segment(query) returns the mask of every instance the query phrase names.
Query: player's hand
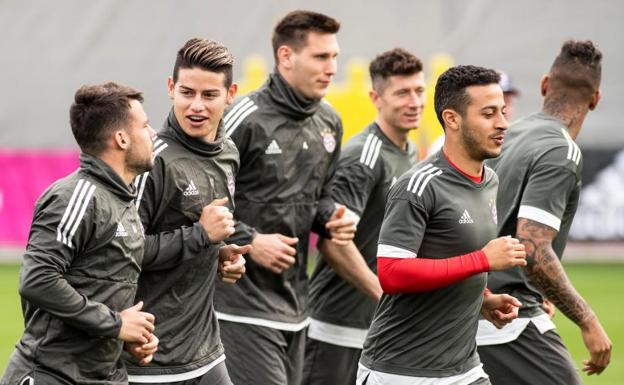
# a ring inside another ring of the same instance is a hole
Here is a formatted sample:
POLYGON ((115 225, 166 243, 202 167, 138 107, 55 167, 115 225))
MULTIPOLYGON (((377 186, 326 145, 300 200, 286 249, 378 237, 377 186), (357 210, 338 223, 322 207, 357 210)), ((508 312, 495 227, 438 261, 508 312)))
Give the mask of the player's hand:
POLYGON ((481 309, 481 313, 485 319, 489 321, 499 329, 500 329, 518 317, 519 307, 523 305, 514 297, 506 294, 493 294, 485 294, 481 309))
POLYGON ((495 271, 504 270, 516 266, 526 266, 526 254, 524 245, 517 239, 507 236, 503 236, 490 241, 482 250, 485 254, 490 264, 490 271, 495 271))
POLYGON ((295 262, 296 249, 294 247, 298 241, 298 238, 287 237, 281 234, 263 234, 257 233, 252 242, 252 249, 249 254, 254 262, 275 273, 279 274, 292 266, 295 262))
POLYGON ((551 319, 554 318, 556 312, 556 308, 552 302, 545 298, 544 298, 543 302, 541 306, 542 310, 547 314, 548 314, 551 319))
POLYGON ((208 205, 203 207, 199 220, 199 221, 211 242, 215 243, 222 241, 234 233, 234 223, 233 216, 225 205, 227 204, 229 198, 225 197, 223 198, 215 199, 208 205))
POLYGON ((247 254, 252 249, 252 245, 238 246, 234 244, 230 244, 222 247, 219 250, 219 256, 218 273, 222 281, 226 283, 234 283, 239 279, 240 279, 245 272, 245 262, 244 254, 247 254))
POLYGON ((599 374, 607 367, 610 361, 612 346, 612 344, 604 329, 598 320, 598 318, 594 316, 587 324, 581 327, 581 330, 583 341, 590 355, 590 359, 582 361, 584 366, 582 370, 588 374, 588 375, 599 374))
POLYGON ((149 364, 152 360, 154 355, 158 349, 159 340, 154 334, 150 334, 148 338, 148 342, 144 344, 136 342, 125 342, 124 349, 134 356, 138 360, 140 365, 145 365, 149 364))
POLYGON ((138 342, 142 344, 145 344, 149 342, 149 337, 154 330, 155 316, 146 312, 142 312, 143 302, 141 301, 133 306, 120 312, 122 323, 118 338, 123 341, 128 342, 138 342))
POLYGON ((345 216, 346 210, 346 206, 339 205, 333 213, 329 220, 326 224, 326 228, 329 232, 331 236, 331 241, 339 245, 348 245, 350 241, 355 237, 356 227, 354 220, 345 216))

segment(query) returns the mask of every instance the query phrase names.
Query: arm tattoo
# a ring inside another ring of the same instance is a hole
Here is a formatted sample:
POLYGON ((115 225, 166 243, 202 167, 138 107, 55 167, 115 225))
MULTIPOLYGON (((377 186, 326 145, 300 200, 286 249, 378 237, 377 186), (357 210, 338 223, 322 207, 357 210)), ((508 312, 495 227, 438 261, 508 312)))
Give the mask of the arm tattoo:
POLYGON ((524 218, 519 218, 517 226, 517 237, 525 246, 528 264, 524 269, 532 284, 536 286, 543 294, 547 298, 555 304, 559 310, 580 327, 595 317, 590 307, 572 285, 552 247, 552 241, 558 233, 555 229, 537 222, 524 218))

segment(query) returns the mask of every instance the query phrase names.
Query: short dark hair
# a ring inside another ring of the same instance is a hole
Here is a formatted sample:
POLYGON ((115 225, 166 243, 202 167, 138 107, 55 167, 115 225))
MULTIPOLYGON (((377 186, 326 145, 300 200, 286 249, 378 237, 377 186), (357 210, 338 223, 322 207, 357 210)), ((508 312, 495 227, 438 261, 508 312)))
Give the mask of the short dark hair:
POLYGON ((554 92, 564 92, 567 94, 575 94, 586 100, 592 98, 595 91, 599 89, 601 78, 601 66, 602 54, 592 41, 588 40, 584 41, 569 40, 564 42, 558 55, 555 59, 551 67, 549 74, 549 85, 554 92))
POLYGON ((178 50, 172 77, 175 84, 178 80, 179 70, 182 68, 199 68, 210 72, 221 73, 225 74, 224 85, 227 89, 231 86, 233 79, 233 70, 234 58, 227 48, 219 42, 200 38, 193 38, 189 40, 178 50))
POLYGON ((446 71, 438 78, 435 89, 434 98, 434 104, 437 117, 443 128, 444 124, 442 117, 442 112, 446 109, 452 109, 464 116, 467 107, 470 103, 470 97, 466 91, 466 87, 496 84, 500 81, 500 76, 498 72, 492 69, 470 65, 460 65, 451 68, 446 71))
POLYGON ((133 88, 113 82, 103 84, 93 85, 84 85, 77 90, 74 97, 74 101, 70 108, 70 123, 73 135, 82 152, 97 156, 107 149, 108 136, 114 131, 129 123, 130 117, 131 100, 143 101, 143 97, 141 92, 133 88))
POLYGON ((340 28, 340 23, 335 19, 323 14, 309 11, 297 10, 289 13, 282 18, 276 25, 273 32, 272 43, 275 58, 277 59, 277 51, 280 46, 286 45, 297 51, 306 45, 308 33, 313 32, 328 34, 336 34, 340 28))
POLYGON ((373 87, 378 93, 382 90, 386 80, 391 76, 402 75, 406 76, 416 74, 423 70, 423 66, 421 60, 411 53, 401 48, 394 48, 394 49, 384 52, 376 56, 369 66, 369 71, 373 87))

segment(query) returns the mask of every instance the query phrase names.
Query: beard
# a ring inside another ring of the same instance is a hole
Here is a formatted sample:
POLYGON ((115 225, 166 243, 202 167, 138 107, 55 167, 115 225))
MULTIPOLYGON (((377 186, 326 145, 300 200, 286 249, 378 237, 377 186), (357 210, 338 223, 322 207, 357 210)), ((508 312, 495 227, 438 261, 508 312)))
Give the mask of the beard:
POLYGON ((151 151, 149 156, 144 156, 140 154, 130 151, 126 159, 125 166, 126 169, 136 175, 139 175, 151 170, 154 165, 154 158, 151 151))
POLYGON ((485 147, 485 145, 480 143, 472 128, 466 124, 461 126, 461 141, 468 155, 473 159, 479 161, 484 161, 484 160, 498 157, 501 151, 497 152, 488 151, 485 147))

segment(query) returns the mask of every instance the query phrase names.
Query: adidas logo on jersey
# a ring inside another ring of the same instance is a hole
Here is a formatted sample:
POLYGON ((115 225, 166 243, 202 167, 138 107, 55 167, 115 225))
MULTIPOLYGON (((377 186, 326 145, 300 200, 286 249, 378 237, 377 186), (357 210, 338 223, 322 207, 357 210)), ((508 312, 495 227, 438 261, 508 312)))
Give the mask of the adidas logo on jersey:
POLYGON ((309 150, 307 149, 309 148, 307 142, 305 141, 304 140, 302 148, 305 150, 309 150))
POLYGON ((192 196, 199 195, 199 192, 195 185, 193 181, 191 180, 189 183, 188 187, 184 190, 183 195, 186 196, 192 196))
POLYGON ((265 154, 271 155, 274 154, 280 154, 283 152, 274 138, 265 151, 265 154))
POLYGON ((125 229, 121 222, 120 221, 117 225, 116 234, 115 232, 115 237, 124 237, 128 236, 128 232, 125 229))
POLYGON ((462 224, 469 224, 474 223, 474 220, 472 219, 466 209, 463 213, 459 220, 459 223, 462 224))

